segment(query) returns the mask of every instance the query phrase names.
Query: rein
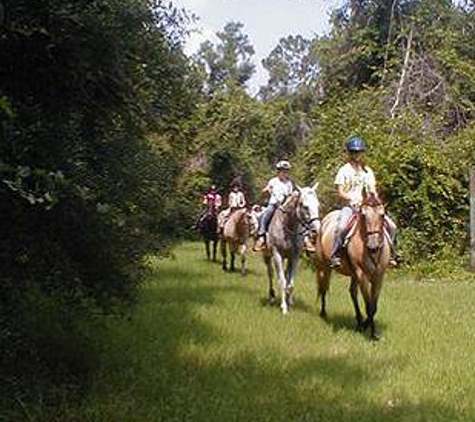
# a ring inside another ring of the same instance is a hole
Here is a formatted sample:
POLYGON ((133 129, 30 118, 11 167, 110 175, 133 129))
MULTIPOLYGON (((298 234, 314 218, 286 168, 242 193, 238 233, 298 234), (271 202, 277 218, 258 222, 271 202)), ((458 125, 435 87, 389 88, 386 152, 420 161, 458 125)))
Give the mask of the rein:
MULTIPOLYGON (((296 232, 298 233, 295 234, 299 235, 304 234, 307 230, 311 230, 311 226, 314 221, 319 221, 322 219, 319 217, 314 217, 306 221, 300 217, 300 213, 297 211, 300 210, 300 204, 297 204, 297 207, 294 209, 297 220, 300 225, 304 227, 304 229, 296 232)), ((277 208, 284 214, 291 214, 289 213, 293 210, 287 210, 283 207, 284 203, 277 208)))

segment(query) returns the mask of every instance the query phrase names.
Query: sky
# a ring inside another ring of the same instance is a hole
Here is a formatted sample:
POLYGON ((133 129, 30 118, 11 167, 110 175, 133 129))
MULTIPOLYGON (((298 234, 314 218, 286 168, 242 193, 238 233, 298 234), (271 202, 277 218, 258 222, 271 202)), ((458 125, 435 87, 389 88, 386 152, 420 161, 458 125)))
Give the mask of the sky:
POLYGON ((288 35, 302 35, 306 37, 311 37, 327 33, 329 29, 329 16, 331 9, 341 4, 344 0, 174 0, 175 5, 186 9, 200 18, 196 25, 196 29, 187 40, 184 51, 188 54, 195 53, 201 43, 206 40, 216 41, 215 33, 223 28, 228 21, 238 21, 244 24, 243 32, 247 34, 256 52, 253 61, 256 66, 256 72, 248 87, 250 92, 254 94, 258 91, 259 87, 267 82, 267 73, 261 64, 261 60, 266 57, 278 43, 279 39, 288 35))

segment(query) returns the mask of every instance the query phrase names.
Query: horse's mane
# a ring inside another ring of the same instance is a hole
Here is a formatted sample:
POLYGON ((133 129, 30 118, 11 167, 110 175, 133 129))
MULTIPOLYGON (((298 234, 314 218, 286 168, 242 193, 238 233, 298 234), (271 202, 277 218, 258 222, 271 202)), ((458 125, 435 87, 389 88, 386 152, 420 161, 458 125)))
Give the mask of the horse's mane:
POLYGON ((281 205, 282 210, 285 212, 287 212, 290 207, 294 205, 298 198, 296 195, 292 194, 291 194, 286 197, 281 205))

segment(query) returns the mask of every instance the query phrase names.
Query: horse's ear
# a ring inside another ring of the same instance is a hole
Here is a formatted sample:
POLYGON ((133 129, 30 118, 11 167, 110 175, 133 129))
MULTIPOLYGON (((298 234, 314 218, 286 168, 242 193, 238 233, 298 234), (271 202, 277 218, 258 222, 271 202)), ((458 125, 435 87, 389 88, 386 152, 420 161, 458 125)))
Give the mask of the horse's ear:
POLYGON ((317 180, 316 182, 312 187, 312 189, 316 192, 319 185, 319 183, 317 180))

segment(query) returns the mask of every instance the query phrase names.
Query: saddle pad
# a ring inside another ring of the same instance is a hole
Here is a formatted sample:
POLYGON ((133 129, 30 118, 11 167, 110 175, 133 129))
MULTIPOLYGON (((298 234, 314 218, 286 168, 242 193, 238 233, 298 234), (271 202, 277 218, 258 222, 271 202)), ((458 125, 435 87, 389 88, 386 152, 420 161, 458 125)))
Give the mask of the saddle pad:
POLYGON ((347 225, 345 229, 345 233, 344 239, 343 246, 346 247, 354 233, 356 229, 358 220, 359 220, 359 214, 355 212, 349 220, 347 225))

